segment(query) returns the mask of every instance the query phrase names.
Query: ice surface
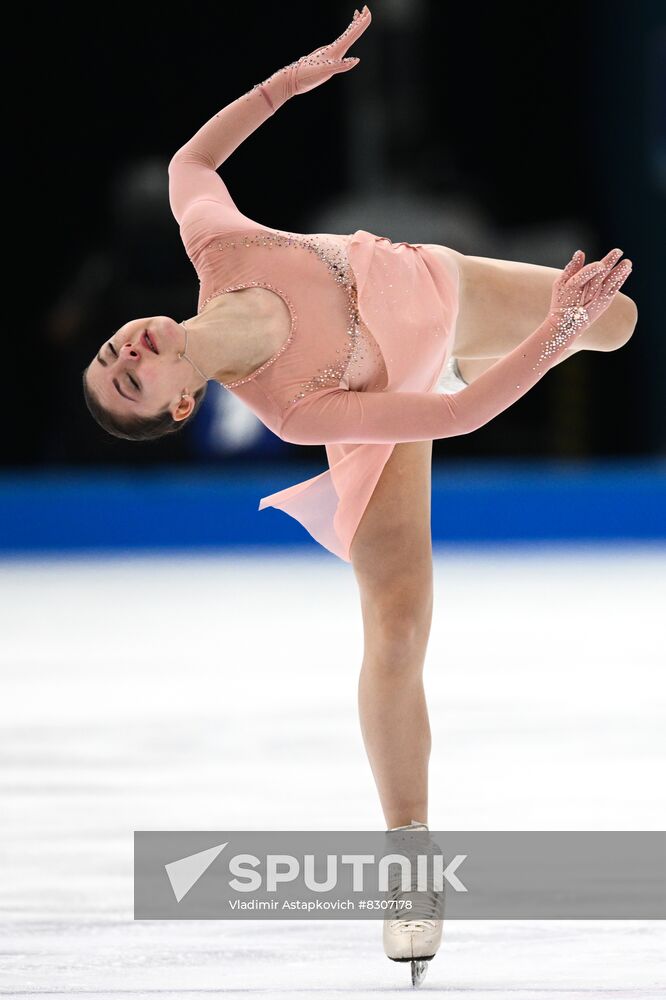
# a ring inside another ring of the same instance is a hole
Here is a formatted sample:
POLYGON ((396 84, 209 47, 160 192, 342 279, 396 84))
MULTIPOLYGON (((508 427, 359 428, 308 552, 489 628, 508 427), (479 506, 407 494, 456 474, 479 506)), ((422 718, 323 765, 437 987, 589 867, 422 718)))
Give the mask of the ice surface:
MULTIPOLYGON (((329 556, 247 554, 0 563, 1 888, 0 993, 20 997, 134 998, 218 996, 226 998, 399 996, 410 990, 409 967, 388 961, 381 948, 381 921, 133 921, 132 872, 134 829, 384 829, 384 823, 357 722, 356 692, 363 630, 352 568, 329 556)), ((664 829, 665 693, 663 618, 666 570, 664 549, 435 550, 435 611, 425 674, 433 742, 430 772, 430 824, 433 829, 654 830, 664 829)), ((659 921, 450 921, 422 989, 455 1000, 664 998, 666 927, 659 921)))

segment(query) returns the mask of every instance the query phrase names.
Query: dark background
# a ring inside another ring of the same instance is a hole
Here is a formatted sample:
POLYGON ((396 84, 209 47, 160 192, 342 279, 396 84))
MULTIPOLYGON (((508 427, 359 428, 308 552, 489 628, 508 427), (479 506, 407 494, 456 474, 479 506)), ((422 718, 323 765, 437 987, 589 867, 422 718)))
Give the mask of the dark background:
MULTIPOLYGON (((397 240, 443 243, 465 253, 563 266, 579 245, 590 261, 619 245, 635 266, 623 290, 639 305, 638 327, 628 344, 616 352, 582 352, 551 371, 539 387, 475 434, 435 442, 436 461, 450 455, 495 457, 546 456, 581 458, 663 454, 664 337, 666 145, 666 3, 399 3, 373 0, 373 23, 349 53, 362 58, 358 68, 286 103, 219 168, 240 210, 272 227, 301 232, 351 232, 362 227, 397 240), (419 221, 436 217, 438 240, 419 221)), ((181 319, 196 313, 197 281, 168 207, 166 166, 171 155, 216 111, 289 62, 334 39, 350 21, 355 6, 350 3, 126 4, 81 9, 57 4, 23 14, 13 47, 17 65, 7 95, 17 120, 6 150, 14 171, 6 219, 15 218, 11 254, 18 266, 10 287, 15 308, 3 370, 19 400, 11 404, 8 467, 48 468, 113 465, 311 461, 321 469, 324 448, 303 448, 263 437, 262 447, 215 452, 193 428, 151 444, 123 442, 105 435, 87 414, 81 392, 81 370, 104 339, 121 324, 136 316, 164 314, 181 319)))

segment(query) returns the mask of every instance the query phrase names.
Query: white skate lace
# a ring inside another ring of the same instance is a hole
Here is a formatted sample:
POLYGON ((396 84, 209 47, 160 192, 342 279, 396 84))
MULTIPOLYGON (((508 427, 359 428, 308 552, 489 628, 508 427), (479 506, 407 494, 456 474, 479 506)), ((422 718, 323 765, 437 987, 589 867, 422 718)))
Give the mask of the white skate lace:
MULTIPOLYGON (((395 917, 390 919, 390 924, 391 930, 401 933, 410 933, 422 931, 427 929, 431 930, 435 928, 437 919, 423 916, 415 917, 410 916, 408 917, 395 917)), ((435 911, 437 907, 441 893, 429 890, 419 892, 419 902, 423 902, 435 911)), ((395 894, 391 891, 391 899, 403 898, 408 893, 398 890, 395 894)))
POLYGON ((423 890, 416 889, 416 856, 426 854, 442 853, 437 845, 431 840, 427 831, 416 831, 422 836, 409 838, 391 830, 391 842, 394 852, 403 855, 410 860, 412 876, 410 888, 402 889, 402 873, 399 865, 391 865, 389 872, 388 896, 391 901, 404 901, 411 898, 412 908, 409 916, 388 917, 391 931, 404 934, 433 930, 441 917, 434 916, 441 908, 442 891, 435 890, 430 886, 423 890))

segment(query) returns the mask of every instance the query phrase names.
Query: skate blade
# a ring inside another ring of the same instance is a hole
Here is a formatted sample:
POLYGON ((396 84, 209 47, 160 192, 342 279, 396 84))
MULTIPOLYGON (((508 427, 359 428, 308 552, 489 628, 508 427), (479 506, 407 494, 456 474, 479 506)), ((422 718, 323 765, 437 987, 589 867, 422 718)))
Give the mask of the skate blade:
POLYGON ((435 954, 427 955, 421 956, 417 959, 410 957, 400 957, 396 958, 394 957, 388 956, 392 961, 404 963, 408 962, 423 961, 427 962, 434 958, 435 954))
POLYGON ((413 987, 417 987, 423 983, 428 967, 428 961, 423 959, 414 959, 411 963, 411 978, 413 987))

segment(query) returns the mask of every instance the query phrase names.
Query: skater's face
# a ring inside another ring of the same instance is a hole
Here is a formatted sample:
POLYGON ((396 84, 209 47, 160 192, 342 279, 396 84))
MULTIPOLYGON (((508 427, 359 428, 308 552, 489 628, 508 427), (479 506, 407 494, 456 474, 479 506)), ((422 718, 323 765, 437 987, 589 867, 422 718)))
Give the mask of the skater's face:
POLYGON ((128 321, 101 345, 99 352, 91 362, 85 375, 88 387, 107 411, 120 418, 152 417, 168 409, 176 422, 188 418, 194 407, 191 365, 177 355, 184 349, 185 332, 180 324, 165 315, 128 321))

